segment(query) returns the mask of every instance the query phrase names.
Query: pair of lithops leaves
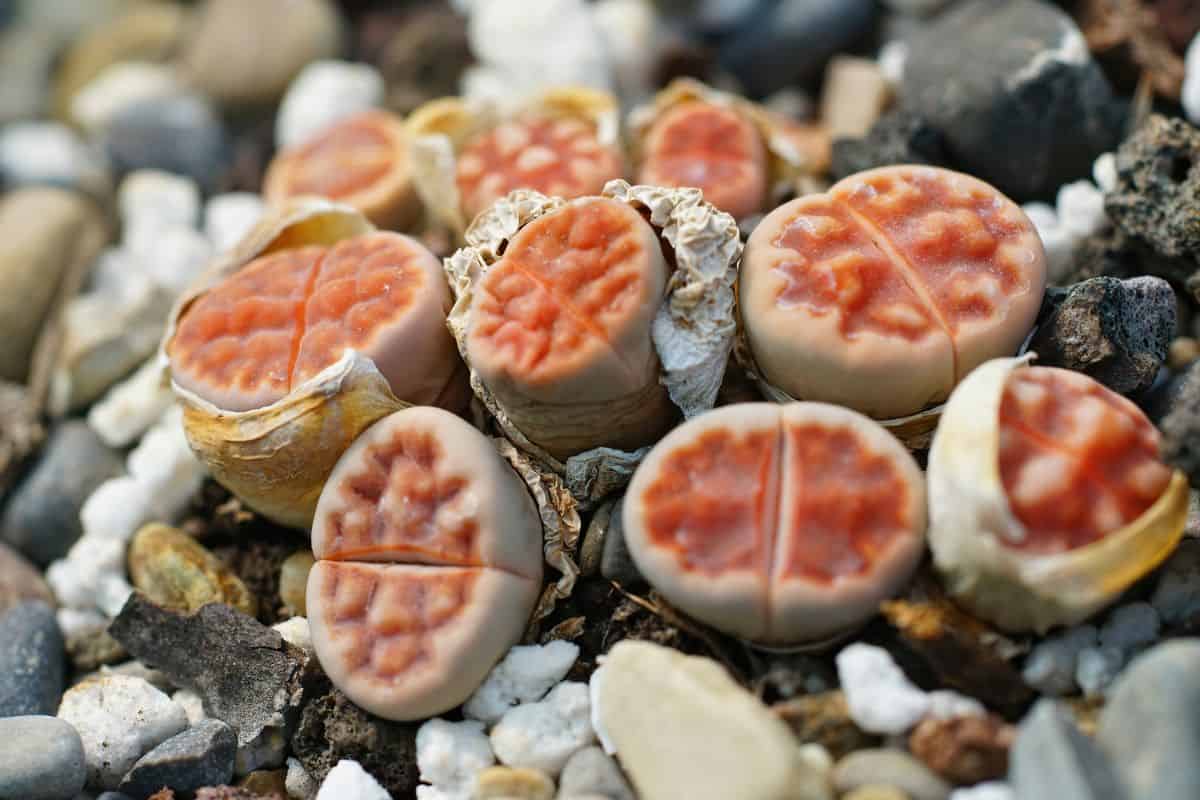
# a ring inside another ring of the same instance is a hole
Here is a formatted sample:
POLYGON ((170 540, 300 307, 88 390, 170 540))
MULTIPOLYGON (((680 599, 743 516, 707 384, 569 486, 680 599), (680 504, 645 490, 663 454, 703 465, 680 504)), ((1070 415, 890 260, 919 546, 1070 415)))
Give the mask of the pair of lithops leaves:
POLYGON ((1074 624, 1099 609, 1168 556, 1183 532, 1188 494, 1186 480, 1157 460, 1158 432, 1136 406, 1086 376, 1060 369, 1024 366, 1024 359, 997 359, 980 366, 959 385, 947 404, 929 457, 928 486, 908 450, 878 423, 850 409, 821 403, 750 403, 722 407, 690 420, 667 435, 638 467, 625 496, 621 524, 630 551, 642 574, 675 606, 718 629, 766 647, 826 645, 866 621, 883 601, 906 584, 924 552, 926 527, 935 562, 953 595, 980 616, 1008 630, 1045 630, 1057 624, 1074 624))

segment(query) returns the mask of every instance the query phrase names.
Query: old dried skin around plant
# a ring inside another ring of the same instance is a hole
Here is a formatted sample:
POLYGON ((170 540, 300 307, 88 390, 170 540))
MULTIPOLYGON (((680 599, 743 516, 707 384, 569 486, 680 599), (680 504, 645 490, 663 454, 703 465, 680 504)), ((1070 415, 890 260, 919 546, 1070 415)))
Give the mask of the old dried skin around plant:
POLYGON ((666 436, 641 463, 624 500, 623 519, 626 541, 639 570, 673 605, 721 630, 758 643, 787 646, 829 637, 868 619, 880 603, 908 580, 923 551, 926 515, 924 483, 916 463, 902 445, 876 423, 848 409, 817 403, 750 403, 723 407, 694 418, 666 436))
POLYGON ((541 527, 534 503, 518 477, 485 437, 461 419, 437 408, 415 407, 392 414, 368 429, 340 459, 320 497, 312 529, 313 554, 318 560, 309 575, 307 605, 315 650, 327 674, 354 702, 373 713, 391 719, 420 719, 460 705, 479 684, 493 665, 521 636, 540 590, 542 573, 541 527))
POLYGON ((1007 629, 1043 631, 1055 625, 1076 623, 1115 599, 1127 587, 1165 559, 1181 537, 1186 518, 1187 484, 1182 474, 1172 472, 1158 460, 1158 432, 1135 405, 1085 376, 1056 368, 1023 367, 1023 359, 996 359, 982 366, 965 379, 948 402, 929 457, 930 541, 936 563, 952 593, 975 613, 1007 629))
POLYGON ((986 359, 1015 353, 1034 323, 1045 284, 1045 257, 1037 233, 1020 208, 987 184, 965 175, 933 167, 897 166, 868 171, 843 179, 826 194, 806 196, 781 206, 768 215, 749 238, 740 274, 741 319, 757 371, 765 381, 792 398, 837 403, 881 419, 907 416, 944 400, 959 380, 986 359))

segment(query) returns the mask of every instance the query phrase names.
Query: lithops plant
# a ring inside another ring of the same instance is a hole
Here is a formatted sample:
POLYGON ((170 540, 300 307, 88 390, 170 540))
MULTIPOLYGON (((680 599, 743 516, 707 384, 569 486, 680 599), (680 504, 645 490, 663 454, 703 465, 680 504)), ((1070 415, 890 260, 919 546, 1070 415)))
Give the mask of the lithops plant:
POLYGON ((389 719, 408 720, 433 716, 461 704, 522 634, 540 590, 542 574, 542 531, 535 505, 522 482, 485 436, 457 417, 437 408, 415 407, 392 414, 373 425, 343 454, 322 492, 312 527, 312 547, 317 561, 309 575, 306 601, 315 652, 333 683, 362 708, 389 719))
POLYGON ((1016 354, 1035 322, 1045 284, 1045 255, 1035 229, 1020 208, 986 183, 959 173, 934 167, 894 166, 858 173, 837 183, 827 193, 799 198, 771 211, 749 238, 740 271, 739 296, 742 322, 754 372, 775 399, 817 400, 846 406, 883 420, 908 417, 940 404, 963 377, 987 359, 1016 354))
POLYGON ((909 579, 923 552, 926 516, 923 476, 909 452, 877 423, 851 410, 821 403, 745 403, 717 408, 679 426, 658 443, 637 469, 625 497, 622 519, 628 549, 642 574, 673 605, 720 630, 764 646, 789 647, 828 640, 863 622, 909 579))
POLYGON ((374 225, 391 230, 406 230, 420 217, 421 204, 412 181, 408 137, 403 120, 385 111, 371 110, 340 120, 307 141, 277 153, 264 176, 264 196, 268 203, 279 205, 288 199, 303 196, 320 196, 358 208, 374 225))
POLYGON ((936 564, 953 595, 980 616, 1008 630, 1043 632, 1054 625, 1077 623, 1105 605, 1167 557, 1181 537, 1186 520, 1188 489, 1185 477, 1163 465, 1158 458, 1159 433, 1134 404, 1082 374, 1055 368, 1025 367, 1025 359, 995 359, 974 370, 955 390, 944 410, 929 456, 930 543, 936 564))
POLYGON ((176 392, 185 408, 185 430, 192 446, 216 478, 252 508, 283 524, 305 528, 310 520, 322 484, 339 455, 368 424, 406 403, 435 404, 461 410, 469 397, 465 371, 444 323, 451 297, 437 259, 415 240, 395 233, 377 232, 355 210, 321 201, 303 201, 267 219, 184 296, 175 309, 162 348, 176 392))

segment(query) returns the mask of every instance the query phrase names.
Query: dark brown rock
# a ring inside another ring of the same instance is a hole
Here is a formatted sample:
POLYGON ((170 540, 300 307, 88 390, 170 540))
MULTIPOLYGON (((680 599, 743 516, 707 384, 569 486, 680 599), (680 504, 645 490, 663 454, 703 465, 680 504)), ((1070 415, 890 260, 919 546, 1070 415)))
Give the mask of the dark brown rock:
POLYGON ((1009 750, 1015 737, 1016 728, 994 714, 983 717, 969 716, 946 719, 927 718, 919 723, 909 736, 909 750, 934 771, 953 783, 969 785, 985 781, 1002 779, 1007 772, 1009 750))

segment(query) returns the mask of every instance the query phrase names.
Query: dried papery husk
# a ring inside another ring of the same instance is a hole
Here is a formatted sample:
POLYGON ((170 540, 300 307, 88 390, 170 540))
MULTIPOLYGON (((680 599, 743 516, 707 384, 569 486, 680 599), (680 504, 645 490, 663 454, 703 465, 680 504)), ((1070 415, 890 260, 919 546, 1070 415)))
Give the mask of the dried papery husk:
POLYGON ((927 474, 930 515, 929 541, 937 567, 952 595, 971 611, 1007 630, 1044 632, 1055 625, 1074 625, 1115 600, 1120 593, 1167 558, 1182 536, 1187 517, 1188 483, 1182 473, 1176 471, 1160 498, 1135 521, 1089 545, 1054 554, 1029 554, 1005 546, 1002 541, 1022 541, 1026 532, 1012 512, 1001 480, 999 462, 999 410, 1006 380, 1012 371, 1028 364, 1032 356, 992 360, 975 369, 959 384, 946 404, 930 451, 927 474))
MULTIPOLYGON (((190 445, 215 478, 252 509, 281 524, 299 528, 309 527, 321 488, 339 457, 359 433, 374 421, 407 405, 395 397, 386 380, 368 357, 347 349, 341 358, 269 405, 246 411, 226 411, 182 388, 172 379, 172 387, 184 410, 184 429, 190 445)), ((309 245, 332 245, 340 240, 372 231, 374 227, 356 209, 315 198, 293 200, 260 222, 230 252, 221 255, 175 303, 158 355, 169 373, 167 350, 183 314, 207 290, 263 254, 309 245)))
POLYGON ((659 117, 673 107, 684 103, 698 101, 731 109, 751 121, 760 133, 768 155, 768 210, 789 197, 806 193, 803 178, 816 171, 819 166, 813 164, 787 128, 796 124, 754 102, 734 94, 715 89, 693 78, 678 78, 659 91, 651 101, 630 111, 626 119, 631 157, 635 165, 640 165, 644 157, 644 144, 650 129, 659 117))
MULTIPOLYGON (((631 205, 649 218, 650 224, 674 254, 674 270, 668 278, 665 293, 652 324, 651 336, 662 370, 659 380, 667 389, 670 400, 686 419, 714 407, 735 336, 734 285, 742 246, 734 218, 704 202, 698 190, 633 185, 616 179, 608 183, 601 195, 631 205)), ((602 446, 559 460, 532 441, 483 382, 467 356, 467 331, 474 288, 501 255, 508 240, 528 223, 565 205, 566 201, 527 190, 514 191, 479 215, 466 232, 466 245, 443 262, 456 301, 446 321, 470 370, 472 389, 507 438, 546 469, 562 477, 568 490, 585 508, 624 486, 649 447, 628 451, 602 446)))
POLYGON ((485 100, 453 97, 434 100, 415 109, 407 118, 406 127, 411 137, 412 168, 415 188, 423 203, 430 222, 448 228, 460 241, 472 221, 465 216, 456 178, 457 156, 470 140, 506 120, 534 113, 552 118, 578 119, 592 126, 601 145, 620 149, 620 126, 618 101, 609 93, 584 87, 561 87, 547 90, 512 111, 505 111, 485 100))

